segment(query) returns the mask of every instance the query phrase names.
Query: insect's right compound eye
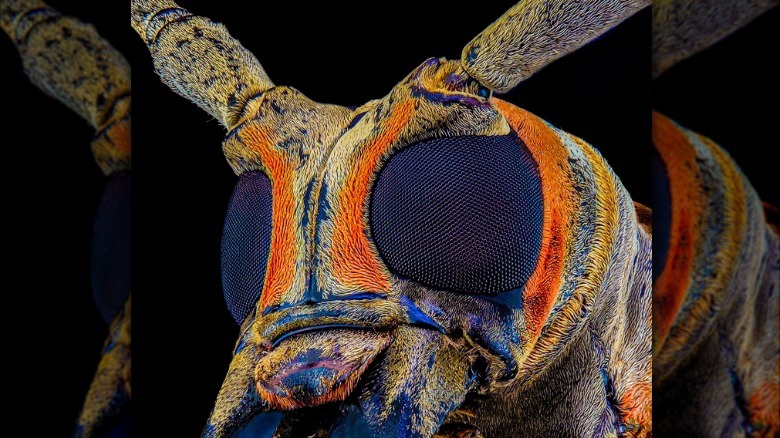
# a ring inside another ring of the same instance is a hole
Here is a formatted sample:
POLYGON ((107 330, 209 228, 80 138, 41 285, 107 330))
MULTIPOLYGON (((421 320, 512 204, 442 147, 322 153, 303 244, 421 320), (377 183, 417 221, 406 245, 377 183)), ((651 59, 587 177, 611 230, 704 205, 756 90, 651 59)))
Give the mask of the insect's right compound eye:
POLYGON ((396 274, 432 288, 457 292, 491 296, 523 287, 536 267, 541 248, 544 202, 538 166, 524 143, 514 133, 503 136, 462 136, 431 139, 407 146, 391 158, 378 175, 372 196, 370 215, 372 236, 385 263, 396 274))
POLYGON ((222 282, 225 300, 229 310, 238 325, 250 314, 260 297, 264 283, 271 241, 272 205, 272 189, 270 179, 262 172, 251 172, 242 174, 235 188, 229 204, 225 221, 222 241, 221 262, 222 282))

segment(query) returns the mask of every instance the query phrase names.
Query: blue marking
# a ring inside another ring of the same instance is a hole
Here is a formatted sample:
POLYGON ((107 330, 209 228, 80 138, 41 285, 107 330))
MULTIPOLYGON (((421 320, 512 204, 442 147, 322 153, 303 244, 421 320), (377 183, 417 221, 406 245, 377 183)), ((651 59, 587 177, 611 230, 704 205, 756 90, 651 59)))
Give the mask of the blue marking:
POLYGON ((244 124, 240 124, 231 130, 227 133, 225 139, 223 140, 223 144, 231 139, 236 136, 239 131, 243 128, 244 124))
POLYGON ((330 205, 327 199, 328 186, 327 186, 324 175, 321 185, 318 202, 318 208, 316 220, 314 239, 314 244, 316 248, 320 246, 320 234, 321 223, 325 220, 330 209, 330 205))
POLYGON ((292 331, 284 334, 275 340, 272 345, 272 349, 284 340, 292 336, 312 331, 317 331, 327 329, 339 328, 352 329, 358 329, 367 330, 368 327, 356 325, 344 324, 325 324, 311 327, 307 327, 292 331))
POLYGON ((466 59, 467 63, 472 64, 473 64, 477 57, 477 54, 479 50, 479 46, 475 46, 469 51, 466 57, 466 59))
POLYGON ((304 301, 293 303, 284 303, 278 307, 281 309, 285 309, 298 306, 302 304, 316 304, 324 302, 355 301, 358 300, 378 300, 387 298, 383 294, 368 292, 358 293, 329 300, 325 300, 322 294, 322 292, 317 289, 317 280, 314 274, 310 275, 311 289, 306 291, 304 301), (313 293, 314 291, 318 291, 319 295, 314 297, 313 293))
MULTIPOLYGON (((178 7, 176 8, 166 8, 156 14, 148 20, 147 30, 145 33, 144 40, 149 47, 156 45, 159 36, 163 29, 174 23, 190 21, 193 17, 193 15, 183 8, 178 7), (148 33, 151 28, 156 28, 156 33, 150 38, 148 33), (164 21, 161 27, 153 23, 157 21, 164 21)), ((195 37, 202 37, 202 31, 195 27, 195 37)))
POLYGON ((318 281, 315 270, 313 267, 309 271, 307 277, 307 284, 306 289, 304 293, 304 302, 306 303, 315 304, 323 300, 323 295, 319 289, 318 281))
POLYGON ((275 311, 281 307, 277 304, 275 304, 267 307, 263 310, 262 315, 265 316, 275 311))
POLYGON ((343 297, 339 297, 339 301, 365 300, 376 299, 384 299, 384 295, 382 294, 370 292, 364 292, 355 294, 343 297))
MULTIPOLYGON (((730 382, 733 389, 735 402, 743 418, 742 425, 745 430, 749 432, 753 431, 753 425, 750 421, 750 413, 746 399, 743 385, 734 367, 730 367, 728 371, 730 382)), ((734 355, 732 346, 727 347, 732 356, 734 355)))
POLYGON ((294 359, 295 362, 306 362, 311 363, 316 362, 321 359, 322 355, 320 351, 315 349, 311 348, 297 354, 294 359))
POLYGON ((320 397, 325 395, 331 390, 327 386, 321 385, 320 382, 331 380, 336 378, 335 371, 331 368, 320 366, 316 366, 311 368, 307 368, 286 376, 281 379, 281 386, 287 388, 296 388, 290 392, 296 394, 304 393, 306 397, 320 397))
POLYGON ((501 305, 509 309, 516 309, 521 310, 523 307, 523 293, 525 285, 521 286, 521 287, 507 291, 491 297, 484 297, 490 302, 501 305))
POLYGON ((471 328, 468 333, 472 340, 485 348, 491 353, 499 357, 503 362, 505 367, 503 372, 496 380, 501 382, 510 380, 516 376, 519 366, 516 360, 512 354, 508 344, 502 341, 508 337, 507 330, 514 330, 510 323, 508 327, 503 328, 502 333, 495 334, 479 330, 486 327, 481 322, 481 318, 476 315, 471 314, 467 317, 471 328), (473 318, 477 318, 475 323, 473 318))
POLYGON ((445 329, 417 307, 407 296, 401 296, 399 302, 405 309, 409 319, 410 324, 434 329, 446 335, 445 329))
POLYGON ((164 19, 172 16, 175 18, 179 16, 186 15, 192 15, 182 8, 177 7, 175 8, 166 8, 158 12, 153 17, 148 20, 150 22, 160 19, 164 19))
MULTIPOLYGON (((322 294, 319 290, 319 286, 314 267, 312 266, 307 274, 306 283, 303 300, 304 303, 316 303, 322 298, 322 294)), ((308 185, 304 198, 304 217, 302 221, 302 226, 305 231, 310 227, 310 210, 313 204, 312 200, 313 190, 318 179, 314 178, 308 185)), ((319 225, 315 222, 314 242, 315 252, 319 242, 319 225)), ((305 236, 307 246, 310 245, 308 231, 305 236)), ((320 197, 321 197, 325 184, 323 179, 321 186, 320 197)), ((319 211, 317 216, 319 217, 319 211)))
POLYGON ((21 22, 23 20, 40 15, 53 14, 56 16, 61 15, 57 11, 47 6, 43 6, 45 7, 40 7, 31 9, 25 13, 19 15, 16 19, 17 22, 21 22))
MULTIPOLYGON (((389 421, 395 423, 395 426, 387 425, 395 431, 394 436, 406 436, 408 432, 416 429, 413 424, 412 419, 415 418, 419 418, 420 409, 418 404, 410 397, 408 393, 404 391, 400 395, 395 405, 406 408, 396 409, 399 414, 393 415, 389 421)), ((405 390, 409 390, 408 386, 405 390)))
POLYGON ((346 129, 348 130, 353 128, 366 114, 368 112, 364 112, 358 114, 353 118, 349 124, 346 129))
POLYGON ((246 345, 246 343, 244 339, 242 339, 236 348, 234 352, 234 355, 238 355, 244 348, 246 345))
MULTIPOLYGON (((600 373, 604 387, 607 405, 613 415, 615 423, 614 424, 615 430, 622 434, 626 431, 625 425, 621 422, 619 411, 617 407, 619 403, 616 397, 616 392, 612 381, 606 368, 601 368, 600 373)), ((597 349, 600 354, 604 354, 600 344, 597 344, 597 349)))
POLYGON ((330 213, 331 207, 327 198, 328 189, 328 185, 323 176, 323 178, 318 201, 319 205, 317 217, 317 222, 319 223, 327 217, 326 213, 330 213))
POLYGON ((472 97, 455 94, 447 94, 429 91, 415 85, 412 89, 412 96, 422 98, 432 102, 444 104, 460 104, 470 106, 487 108, 491 107, 490 102, 485 101, 472 97))
POLYGON ((436 350, 433 350, 430 355, 428 361, 428 369, 432 369, 434 367, 436 356, 436 350))

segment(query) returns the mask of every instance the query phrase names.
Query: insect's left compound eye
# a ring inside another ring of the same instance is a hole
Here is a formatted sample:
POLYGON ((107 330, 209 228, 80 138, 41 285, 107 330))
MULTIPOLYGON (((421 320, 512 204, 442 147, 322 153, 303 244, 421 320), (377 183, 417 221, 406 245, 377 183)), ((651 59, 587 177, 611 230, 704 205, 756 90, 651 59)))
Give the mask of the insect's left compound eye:
POLYGON ((131 205, 131 178, 129 173, 113 174, 108 180, 95 218, 91 247, 91 275, 93 295, 96 305, 105 322, 110 323, 119 312, 130 293, 131 281, 130 257, 131 205))
POLYGON ((243 173, 234 190, 227 212, 223 233, 221 258, 223 291, 226 303, 231 314, 240 325, 256 304, 261 294, 264 283, 271 238, 272 189, 270 180, 263 172, 243 173))
POLYGON ((538 169, 532 155, 520 139, 514 133, 504 136, 465 136, 431 139, 407 146, 391 158, 378 174, 370 204, 371 233, 384 262, 395 273, 429 287, 457 292, 492 295, 522 287, 535 269, 540 252, 543 221, 543 197, 538 169))
POLYGON ((671 224, 671 197, 669 185, 669 180, 666 168, 657 150, 653 148, 651 158, 651 174, 653 213, 652 219, 653 231, 653 281, 659 276, 665 264, 669 245, 669 240, 671 224))

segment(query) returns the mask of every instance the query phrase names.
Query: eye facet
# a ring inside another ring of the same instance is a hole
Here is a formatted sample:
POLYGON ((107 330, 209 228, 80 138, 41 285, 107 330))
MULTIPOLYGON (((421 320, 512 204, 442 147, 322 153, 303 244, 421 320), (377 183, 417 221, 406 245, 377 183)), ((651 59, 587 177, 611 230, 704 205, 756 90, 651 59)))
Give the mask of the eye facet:
POLYGON ((95 218, 91 247, 91 274, 93 298, 104 321, 110 323, 119 312, 130 293, 131 281, 130 257, 131 207, 131 178, 129 173, 119 173, 109 177, 95 218))
POLYGON ((370 203, 371 232, 380 254, 387 266, 397 274, 427 286, 456 292, 492 295, 522 287, 535 269, 540 251, 543 221, 543 197, 537 164, 523 142, 514 133, 504 136, 465 136, 433 139, 410 145, 392 157, 380 171, 375 184, 370 203))
POLYGON ((221 257, 222 281, 225 300, 231 314, 238 324, 242 323, 257 303, 263 288, 271 239, 272 207, 272 195, 270 179, 264 174, 259 172, 243 173, 234 190, 228 209, 223 232, 221 257))

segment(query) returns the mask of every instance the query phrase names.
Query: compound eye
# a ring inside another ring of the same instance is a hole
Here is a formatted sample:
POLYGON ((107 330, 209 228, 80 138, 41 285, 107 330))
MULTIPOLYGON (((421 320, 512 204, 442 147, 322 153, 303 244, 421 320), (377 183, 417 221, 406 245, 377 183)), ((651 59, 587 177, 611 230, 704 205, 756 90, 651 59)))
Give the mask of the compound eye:
POLYGON ((671 199, 668 174, 664 163, 658 151, 653 147, 651 158, 651 171, 652 197, 653 214, 652 218, 653 232, 653 259, 652 263, 653 271, 653 281, 655 281, 662 271, 665 264, 668 251, 671 228, 671 199))
POLYGON ((237 323, 241 324, 255 306, 260 297, 264 283, 271 239, 272 209, 272 195, 270 179, 262 172, 242 173, 235 188, 229 204, 224 226, 222 241, 221 262, 222 281, 224 296, 228 309, 237 323))
POLYGON ((110 324, 122 308, 130 293, 131 281, 130 257, 131 207, 131 178, 129 173, 121 173, 110 176, 104 189, 101 201, 94 222, 91 246, 91 279, 93 298, 104 321, 110 324))
POLYGON ((536 267, 541 245, 543 221, 543 197, 538 167, 527 147, 514 133, 504 136, 462 136, 427 140, 406 147, 389 159, 378 174, 370 202, 371 233, 380 255, 390 270, 399 275, 429 287, 463 293, 493 295, 523 287, 536 267))

